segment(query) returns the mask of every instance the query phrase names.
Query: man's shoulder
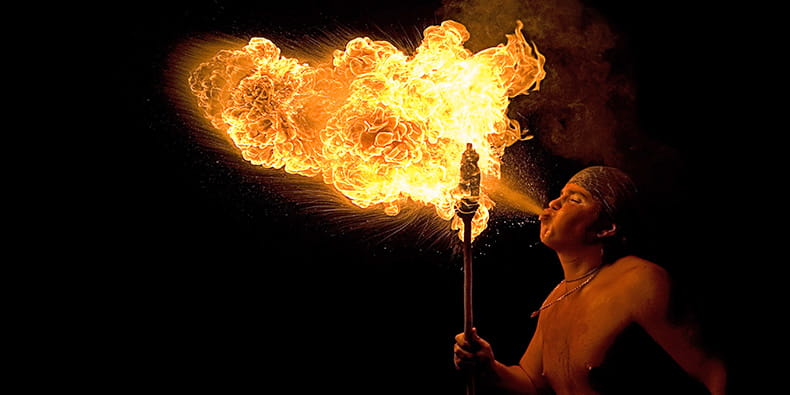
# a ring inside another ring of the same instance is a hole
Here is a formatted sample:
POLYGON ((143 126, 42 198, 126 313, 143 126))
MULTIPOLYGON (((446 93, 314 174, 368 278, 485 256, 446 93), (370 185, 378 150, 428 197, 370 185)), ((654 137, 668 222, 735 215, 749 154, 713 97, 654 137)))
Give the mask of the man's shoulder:
POLYGON ((623 272, 634 272, 644 274, 654 274, 665 273, 665 270, 659 265, 649 260, 633 255, 629 255, 621 258, 614 262, 613 266, 620 267, 623 272))
POLYGON ((637 256, 627 256, 614 261, 613 266, 617 268, 619 280, 625 285, 630 285, 630 288, 643 292, 651 289, 668 287, 669 283, 669 277, 667 271, 656 263, 637 256))

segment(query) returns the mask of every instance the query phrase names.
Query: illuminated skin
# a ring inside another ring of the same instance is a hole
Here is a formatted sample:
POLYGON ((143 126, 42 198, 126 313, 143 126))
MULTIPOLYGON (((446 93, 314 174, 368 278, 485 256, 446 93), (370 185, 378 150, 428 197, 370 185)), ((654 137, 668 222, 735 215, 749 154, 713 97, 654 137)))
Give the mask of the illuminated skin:
MULTIPOLYGON (((726 371, 721 361, 710 357, 692 342, 693 327, 670 323, 667 319, 670 288, 669 278, 664 269, 649 261, 633 256, 627 256, 601 268, 587 285, 540 312, 536 330, 518 365, 507 366, 496 360, 490 344, 474 332, 477 351, 473 352, 463 333, 456 335, 454 349, 454 362, 459 369, 475 369, 492 385, 517 394, 595 394, 589 383, 589 371, 602 364, 607 352, 621 332, 632 323, 640 325, 688 374, 703 383, 713 395, 725 394, 726 371)), ((559 198, 552 200, 540 218, 540 241, 557 252, 566 280, 578 279, 602 264, 602 239, 616 233, 616 224, 611 224, 604 229, 591 230, 598 219, 601 206, 585 188, 569 182, 563 189, 559 198)), ((544 306, 583 282, 578 280, 561 284, 547 296, 544 306)))

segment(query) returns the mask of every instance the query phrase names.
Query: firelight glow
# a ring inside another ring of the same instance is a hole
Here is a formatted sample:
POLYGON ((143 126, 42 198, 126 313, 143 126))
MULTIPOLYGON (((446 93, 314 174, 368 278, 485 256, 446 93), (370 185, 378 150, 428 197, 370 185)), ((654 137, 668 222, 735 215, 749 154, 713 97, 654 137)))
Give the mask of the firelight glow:
POLYGON ((246 160, 253 164, 310 177, 321 177, 359 207, 381 207, 387 215, 397 215, 403 205, 410 201, 434 207, 438 217, 450 221, 453 230, 460 230, 464 224, 454 214, 454 204, 458 200, 459 162, 468 141, 480 155, 481 187, 480 206, 472 222, 472 238, 485 229, 493 203, 489 188, 501 177, 500 166, 504 149, 525 137, 517 121, 510 119, 506 113, 511 98, 538 90, 545 75, 545 57, 524 39, 520 20, 513 34, 506 35, 508 42, 473 54, 463 46, 470 36, 464 25, 454 21, 443 21, 440 26, 431 26, 424 30, 424 39, 413 55, 407 55, 388 42, 359 38, 349 41, 344 50, 334 50, 331 63, 311 65, 281 55, 280 49, 267 38, 253 38, 241 49, 219 51, 212 59, 199 65, 189 76, 189 85, 201 112, 214 127, 228 136, 246 160))

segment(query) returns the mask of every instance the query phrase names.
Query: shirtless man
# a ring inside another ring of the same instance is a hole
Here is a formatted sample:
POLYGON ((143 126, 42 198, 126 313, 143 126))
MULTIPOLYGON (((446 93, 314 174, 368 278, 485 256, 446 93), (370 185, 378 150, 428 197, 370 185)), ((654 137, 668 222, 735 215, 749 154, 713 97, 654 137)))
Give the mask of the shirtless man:
MULTIPOLYGON (((671 323, 668 319, 670 279, 664 269, 651 262, 632 255, 612 256, 613 252, 624 243, 630 214, 625 206, 634 198, 635 188, 628 176, 615 168, 595 166, 582 170, 569 180, 558 198, 553 200, 540 216, 540 240, 556 252, 564 273, 564 278, 532 315, 538 317, 537 328, 518 365, 507 366, 496 360, 490 344, 474 332, 473 339, 466 339, 462 332, 455 337, 454 360, 456 367, 483 378, 483 382, 510 393, 527 394, 557 393, 573 395, 602 393, 591 378, 594 371, 605 362, 608 352, 618 337, 629 327, 638 325, 690 376, 699 381, 712 395, 725 394, 726 370, 721 361, 708 355, 692 341, 693 328, 684 324, 671 323)), ((652 383, 642 383, 648 388, 652 383)), ((630 364, 641 363, 637 359, 630 364)))

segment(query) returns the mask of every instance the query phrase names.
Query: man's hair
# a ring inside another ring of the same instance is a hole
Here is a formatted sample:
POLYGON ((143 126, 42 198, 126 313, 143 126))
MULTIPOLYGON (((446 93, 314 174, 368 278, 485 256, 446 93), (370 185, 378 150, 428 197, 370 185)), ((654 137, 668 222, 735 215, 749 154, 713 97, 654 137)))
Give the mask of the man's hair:
POLYGON ((594 225, 596 231, 610 228, 615 223, 615 234, 601 239, 604 247, 605 261, 610 262, 630 253, 638 217, 638 211, 637 186, 627 174, 616 168, 604 166, 592 166, 584 169, 575 174, 568 182, 576 184, 586 189, 601 206, 601 210, 598 221, 594 225))

